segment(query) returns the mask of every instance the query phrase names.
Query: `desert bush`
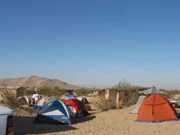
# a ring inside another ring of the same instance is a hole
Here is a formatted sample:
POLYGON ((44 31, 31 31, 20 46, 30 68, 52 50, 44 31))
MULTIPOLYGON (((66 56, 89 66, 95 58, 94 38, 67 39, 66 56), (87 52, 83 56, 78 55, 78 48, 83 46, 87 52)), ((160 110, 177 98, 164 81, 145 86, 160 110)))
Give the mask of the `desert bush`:
POLYGON ((84 88, 82 88, 80 89, 75 91, 76 95, 79 96, 87 96, 90 92, 90 91, 84 88))
POLYGON ((27 95, 33 95, 33 94, 37 92, 35 91, 39 92, 39 89, 35 88, 26 88, 24 93, 27 95))
POLYGON ((124 79, 123 80, 118 83, 118 84, 113 87, 113 89, 120 89, 123 91, 120 91, 120 108, 124 108, 134 104, 137 102, 138 98, 138 92, 134 89, 138 89, 139 87, 140 86, 135 86, 131 84, 131 83, 124 79), (132 90, 133 88, 133 92, 132 90))
POLYGON ((57 87, 54 87, 52 91, 53 94, 56 99, 60 99, 66 92, 67 94, 67 91, 61 90, 57 87))
MULTIPOLYGON (((104 91, 100 93, 97 97, 97 101, 95 101, 96 106, 101 109, 104 110, 114 109, 117 108, 116 102, 117 93, 116 90, 110 90, 110 96, 109 100, 106 100, 105 97, 105 93, 104 91)), ((136 103, 138 99, 138 93, 135 91, 120 91, 120 102, 119 100, 120 106, 118 108, 125 108, 131 105, 137 104, 136 103)))
POLYGON ((13 93, 12 92, 12 91, 4 89, 5 90, 0 91, 2 92, 3 99, 3 102, 7 103, 11 108, 17 108, 18 106, 17 98, 15 94, 13 93))
POLYGON ((45 85, 44 86, 37 88, 36 87, 30 88, 22 88, 18 90, 20 91, 16 94, 17 96, 17 98, 21 96, 28 95, 32 95, 37 92, 38 93, 42 95, 50 97, 50 96, 54 96, 56 99, 60 99, 64 93, 68 92, 66 91, 60 90, 59 88, 55 86, 56 87, 45 85))
POLYGON ((166 92, 166 94, 164 96, 169 99, 175 98, 173 97, 176 95, 180 95, 180 90, 172 90, 162 89, 158 89, 161 91, 166 92))
POLYGON ((120 94, 120 106, 118 107, 123 108, 125 108, 130 106, 131 105, 137 104, 136 103, 138 99, 138 92, 137 91, 133 91, 127 90, 125 91, 121 91, 120 94))
POLYGON ((94 103, 97 107, 99 110, 105 111, 111 109, 115 109, 116 107, 116 98, 117 92, 115 91, 110 91, 110 96, 109 100, 106 100, 105 97, 105 91, 101 91, 100 93, 99 91, 99 95, 97 95, 95 99, 96 99, 94 102, 94 103))
POLYGON ((180 94, 180 90, 172 90, 160 89, 160 90, 172 95, 175 95, 180 94))
POLYGON ((60 90, 59 88, 55 86, 55 87, 45 85, 45 86, 39 88, 39 93, 42 95, 49 96, 47 97, 53 96, 57 99, 59 99, 63 96, 62 95, 66 93, 67 91, 60 90))
POLYGON ((117 108, 116 103, 117 91, 117 90, 121 90, 119 91, 120 93, 120 102, 119 100, 120 106, 118 108, 123 108, 127 107, 136 103, 138 99, 138 93, 135 89, 137 88, 138 90, 138 86, 131 85, 131 83, 130 83, 124 79, 121 81, 116 85, 110 89, 110 96, 109 100, 106 100, 105 97, 105 91, 100 92, 100 94, 99 94, 97 99, 98 99, 95 104, 98 106, 96 107, 103 109, 101 110, 105 110, 117 108), (133 92, 132 90, 133 88, 133 92))
POLYGON ((39 92, 41 95, 52 96, 53 94, 52 90, 53 92, 53 87, 45 85, 46 86, 43 86, 39 88, 39 92))
POLYGON ((115 88, 126 88, 135 87, 131 85, 132 84, 125 79, 121 79, 123 80, 121 81, 117 84, 114 86, 112 87, 115 88))

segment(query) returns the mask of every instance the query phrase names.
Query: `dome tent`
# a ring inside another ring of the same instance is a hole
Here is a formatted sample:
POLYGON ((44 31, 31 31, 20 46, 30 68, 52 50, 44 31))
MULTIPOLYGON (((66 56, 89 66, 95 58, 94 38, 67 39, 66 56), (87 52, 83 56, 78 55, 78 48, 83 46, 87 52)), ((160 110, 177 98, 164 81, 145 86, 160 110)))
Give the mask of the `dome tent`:
POLYGON ((37 110, 41 110, 42 106, 43 107, 45 100, 43 97, 42 99, 38 101, 37 106, 32 107, 37 110))
POLYGON ((44 106, 39 112, 37 116, 34 121, 34 123, 52 123, 56 124, 61 123, 67 123, 71 124, 71 123, 73 119, 73 115, 70 109, 69 108, 66 104, 59 100, 53 100, 51 101, 44 105, 44 106))
POLYGON ((72 95, 71 95, 67 97, 67 101, 69 99, 77 99, 76 96, 72 95))
POLYGON ((19 97, 17 101, 19 103, 17 104, 24 105, 29 105, 29 98, 25 96, 21 97, 19 97))
POLYGON ((84 104, 89 104, 89 101, 84 97, 80 96, 76 98, 84 104))
POLYGON ((38 101, 37 106, 43 106, 45 101, 45 99, 43 97, 42 99, 38 101))
POLYGON ((150 95, 153 94, 157 93, 158 94, 167 94, 164 92, 160 91, 156 89, 157 88, 153 86, 153 87, 147 89, 143 89, 138 91, 139 97, 135 107, 131 113, 132 114, 137 114, 140 107, 145 99, 146 98, 150 95))
POLYGON ((89 114, 86 110, 84 104, 80 101, 76 99, 69 99, 63 102, 70 108, 74 115, 74 116, 78 117, 79 116, 84 116, 82 117, 89 115, 89 114))
POLYGON ((140 122, 151 122, 155 123, 165 121, 169 121, 173 120, 177 121, 178 120, 177 113, 174 107, 169 101, 169 100, 162 96, 163 95, 156 94, 154 94, 145 99, 140 108, 139 108, 137 120, 135 121, 140 122))

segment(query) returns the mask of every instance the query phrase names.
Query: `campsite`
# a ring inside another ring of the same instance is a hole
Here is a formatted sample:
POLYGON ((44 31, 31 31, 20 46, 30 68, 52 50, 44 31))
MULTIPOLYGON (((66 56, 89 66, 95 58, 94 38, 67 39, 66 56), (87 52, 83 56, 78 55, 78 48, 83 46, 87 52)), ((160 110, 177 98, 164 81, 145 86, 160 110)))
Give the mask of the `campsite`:
MULTIPOLYGON (((92 135, 97 134, 103 134, 107 135, 112 134, 142 135, 145 133, 148 135, 159 135, 163 134, 170 135, 178 135, 180 131, 177 127, 180 125, 179 118, 179 111, 175 104, 179 99, 177 94, 173 96, 176 97, 176 100, 169 99, 173 102, 172 103, 168 100, 169 94, 165 91, 158 90, 156 87, 127 87, 127 82, 120 81, 121 87, 114 88, 108 89, 88 89, 89 92, 85 92, 85 89, 81 90, 66 90, 67 93, 63 92, 61 99, 56 99, 52 97, 47 98, 44 94, 39 100, 37 104, 32 105, 33 103, 30 98, 36 95, 40 96, 39 94, 28 95, 17 98, 17 102, 19 105, 19 109, 14 109, 14 123, 15 121, 14 134, 17 135, 39 134, 52 135, 61 134, 68 135, 73 134, 77 135, 86 134, 92 135), (80 94, 83 96, 77 96, 80 94), (129 98, 130 94, 131 96, 130 100, 129 98), (98 105, 99 102, 102 105, 98 105)), ((30 88, 27 88, 28 93, 30 88)), ((26 93, 26 88, 25 91, 22 93, 26 93)), ((5 102, 7 99, 5 97, 5 102)))
MULTIPOLYGON (((157 122, 158 123, 146 122, 134 122, 137 118, 137 114, 132 114, 131 112, 139 105, 137 104, 138 105, 133 105, 124 109, 118 109, 101 112, 99 112, 89 115, 89 116, 77 119, 76 123, 70 125, 70 124, 57 125, 35 124, 33 122, 36 116, 32 117, 27 117, 19 116, 16 118, 16 122, 18 127, 21 127, 21 130, 17 129, 15 129, 15 133, 18 134, 41 134, 54 135, 58 134, 69 135, 73 134, 77 135, 88 134, 88 135, 101 134, 107 135, 112 134, 117 135, 122 134, 133 135, 131 134, 138 135, 144 135, 145 132, 148 135, 164 135, 162 134, 171 135, 178 135, 180 131, 178 127, 180 125, 179 121, 157 122)), ((154 95, 156 96, 156 94, 154 94, 150 96, 150 97, 154 95)), ((162 110, 157 112, 162 112, 163 114, 162 110)), ((160 106, 162 103, 161 101, 160 106)), ((148 91, 143 91, 146 92, 148 91)))
POLYGON ((19 129, 15 129, 15 133, 18 135, 22 135, 31 134, 35 135, 39 134, 50 135, 85 135, 83 134, 92 135, 112 135, 110 134, 117 135, 122 135, 120 134, 130 135, 179 135, 180 129, 179 130, 180 122, 178 121, 163 122, 157 123, 146 123, 134 122, 137 116, 135 115, 130 114, 130 113, 133 109, 136 106, 132 106, 125 109, 113 110, 107 111, 100 113, 94 114, 86 118, 79 119, 79 120, 77 124, 67 125, 47 125, 33 124, 34 117, 17 117, 16 121, 18 128, 19 129))
POLYGON ((0 135, 180 135, 180 54, 180 0, 1 0, 0 9, 0 121, 0 135))

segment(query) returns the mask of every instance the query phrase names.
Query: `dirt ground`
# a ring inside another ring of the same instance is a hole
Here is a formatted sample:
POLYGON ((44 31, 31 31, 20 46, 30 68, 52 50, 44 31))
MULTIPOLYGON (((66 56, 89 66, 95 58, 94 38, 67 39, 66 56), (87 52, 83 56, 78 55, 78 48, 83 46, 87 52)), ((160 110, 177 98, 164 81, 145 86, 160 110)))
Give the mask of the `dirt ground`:
POLYGON ((129 114, 133 109, 136 106, 132 106, 130 107, 125 109, 113 110, 108 111, 91 115, 89 117, 83 118, 77 120, 77 124, 67 125, 47 125, 35 124, 33 123, 34 117, 23 117, 19 116, 15 117, 15 135, 27 135, 31 134, 35 135, 39 134, 48 135, 98 135, 150 135, 180 135, 180 121, 175 121, 156 123, 144 123, 134 122, 135 118, 136 120, 137 115, 133 114, 129 114))

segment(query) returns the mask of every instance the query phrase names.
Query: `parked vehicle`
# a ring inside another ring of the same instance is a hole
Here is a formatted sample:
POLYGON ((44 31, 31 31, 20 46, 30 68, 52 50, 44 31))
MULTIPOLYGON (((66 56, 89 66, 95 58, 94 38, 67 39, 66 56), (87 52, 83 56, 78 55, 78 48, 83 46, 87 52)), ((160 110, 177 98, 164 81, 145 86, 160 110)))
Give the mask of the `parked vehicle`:
POLYGON ((14 127, 13 112, 14 111, 6 107, 2 106, 0 106, 0 135, 13 135, 14 127))

